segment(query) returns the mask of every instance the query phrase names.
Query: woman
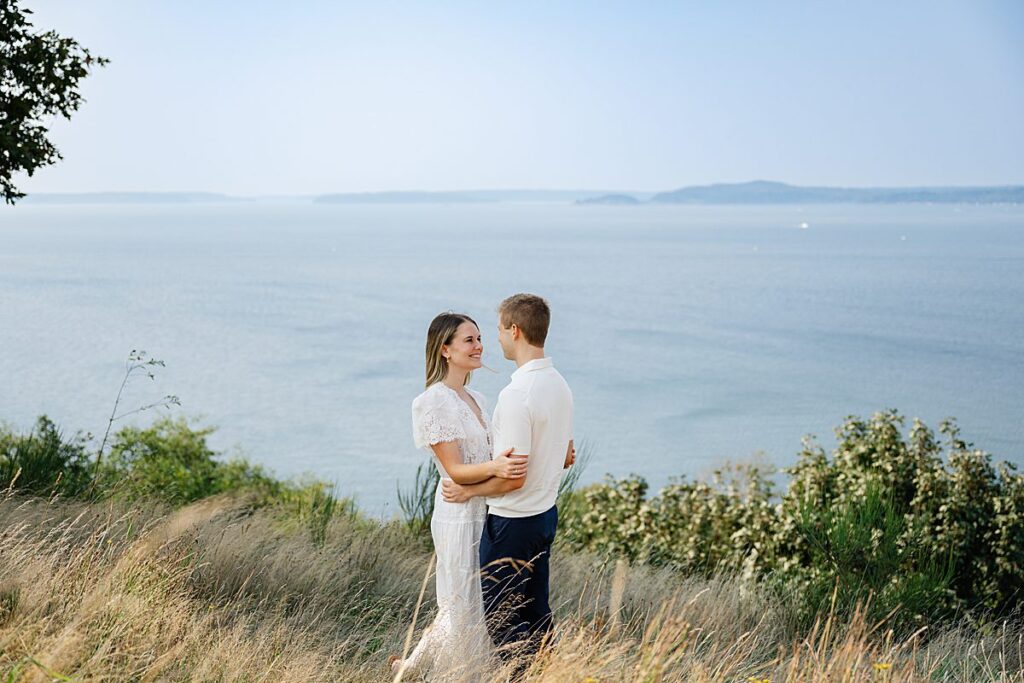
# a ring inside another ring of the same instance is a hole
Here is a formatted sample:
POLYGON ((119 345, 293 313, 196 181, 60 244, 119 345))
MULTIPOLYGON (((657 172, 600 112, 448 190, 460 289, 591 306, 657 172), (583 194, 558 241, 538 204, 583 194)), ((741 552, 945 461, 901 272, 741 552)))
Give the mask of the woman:
MULTIPOLYGON (((493 477, 520 478, 526 475, 526 458, 509 458, 509 452, 491 460, 492 437, 483 396, 466 387, 472 371, 481 367, 482 343, 478 326, 468 315, 443 312, 430 323, 426 345, 426 390, 412 402, 414 440, 417 446, 429 449, 433 454, 441 477, 463 484, 477 483, 493 477)), ((405 670, 424 674, 429 670, 465 674, 485 666, 491 647, 484 622, 480 580, 478 547, 486 514, 485 499, 475 498, 465 503, 449 503, 443 500, 440 484, 436 492, 431 529, 437 560, 436 572, 437 614, 404 664, 405 670)), ((395 672, 404 662, 393 656, 392 668, 395 672)))

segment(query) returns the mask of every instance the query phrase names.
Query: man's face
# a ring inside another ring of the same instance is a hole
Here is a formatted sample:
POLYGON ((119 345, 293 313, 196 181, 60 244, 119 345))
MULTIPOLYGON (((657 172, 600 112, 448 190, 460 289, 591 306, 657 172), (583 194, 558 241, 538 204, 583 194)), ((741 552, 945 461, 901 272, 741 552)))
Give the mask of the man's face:
POLYGON ((508 360, 514 360, 512 332, 512 327, 504 328, 501 320, 499 316, 498 325, 498 340, 503 352, 504 357, 508 360))

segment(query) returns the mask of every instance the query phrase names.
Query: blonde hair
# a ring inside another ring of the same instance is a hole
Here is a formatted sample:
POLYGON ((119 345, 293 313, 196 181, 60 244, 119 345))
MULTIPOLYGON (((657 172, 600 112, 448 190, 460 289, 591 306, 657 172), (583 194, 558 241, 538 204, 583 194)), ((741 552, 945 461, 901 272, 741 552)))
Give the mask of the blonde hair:
MULTIPOLYGON (((450 312, 438 314, 432 321, 428 329, 425 349, 426 371, 426 388, 441 381, 447 376, 448 368, 448 361, 440 354, 443 346, 451 343, 458 328, 463 322, 469 322, 479 327, 474 320, 467 315, 450 312)), ((467 373, 464 384, 468 384, 471 373, 467 373)))

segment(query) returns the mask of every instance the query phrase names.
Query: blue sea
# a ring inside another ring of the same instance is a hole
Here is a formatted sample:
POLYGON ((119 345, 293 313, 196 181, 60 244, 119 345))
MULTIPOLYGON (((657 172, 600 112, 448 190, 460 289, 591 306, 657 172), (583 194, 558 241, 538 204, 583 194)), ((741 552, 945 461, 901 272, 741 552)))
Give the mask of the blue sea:
MULTIPOLYGON (((103 434, 131 349, 142 349, 167 365, 127 386, 122 409, 131 409, 175 393, 183 405, 170 411, 218 428, 211 443, 226 454, 242 454, 284 476, 312 473, 379 515, 396 514, 396 485, 407 485, 425 454, 412 446, 409 402, 422 390, 425 331, 434 314, 448 309, 470 313, 482 326, 488 370, 474 374, 473 384, 493 402, 514 367, 502 358, 495 336, 497 302, 522 290, 548 297, 554 313, 547 352, 575 391, 577 439, 591 456, 583 480, 639 472, 657 488, 673 476, 703 476, 727 460, 792 465, 807 433, 831 449, 835 427, 847 417, 893 407, 936 428, 941 418, 956 416, 965 438, 1000 459, 1024 464, 1024 207, 964 205, 672 206, 575 206, 566 204, 338 205, 267 201, 200 205, 21 205, 0 211, 0 421, 24 430, 45 412, 66 430, 103 434)), ((150 410, 125 421, 145 424, 156 415, 150 410)))

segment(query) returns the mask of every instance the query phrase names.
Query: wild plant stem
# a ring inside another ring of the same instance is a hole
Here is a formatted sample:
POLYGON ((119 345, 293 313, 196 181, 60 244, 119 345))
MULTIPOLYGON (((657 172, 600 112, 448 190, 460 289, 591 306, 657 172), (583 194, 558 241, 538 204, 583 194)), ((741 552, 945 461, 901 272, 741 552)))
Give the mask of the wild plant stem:
POLYGON ((131 373, 135 366, 130 363, 116 396, 106 429, 98 451, 92 479, 90 486, 89 495, 92 494, 95 488, 106 445, 117 411, 123 392, 131 373))

